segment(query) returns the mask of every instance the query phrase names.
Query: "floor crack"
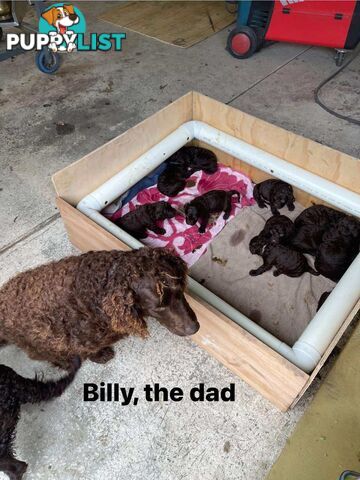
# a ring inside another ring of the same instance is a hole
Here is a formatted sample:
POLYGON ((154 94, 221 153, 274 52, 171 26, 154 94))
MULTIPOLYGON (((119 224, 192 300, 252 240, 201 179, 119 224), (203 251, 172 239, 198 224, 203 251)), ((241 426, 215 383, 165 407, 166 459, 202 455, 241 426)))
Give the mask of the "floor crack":
POLYGON ((60 213, 58 212, 37 225, 14 241, 0 248, 0 255, 2 255, 15 246, 30 237, 55 221, 59 218, 60 218, 60 213))

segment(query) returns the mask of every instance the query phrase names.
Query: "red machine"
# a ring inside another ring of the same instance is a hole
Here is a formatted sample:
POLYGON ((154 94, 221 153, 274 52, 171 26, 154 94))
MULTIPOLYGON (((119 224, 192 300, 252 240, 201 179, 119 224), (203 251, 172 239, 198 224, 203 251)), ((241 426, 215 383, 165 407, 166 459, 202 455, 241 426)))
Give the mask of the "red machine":
POLYGON ((360 40, 360 0, 280 0, 250 1, 238 1, 238 9, 237 26, 228 36, 227 48, 232 55, 237 58, 248 58, 256 51, 260 49, 265 41, 279 41, 332 47, 338 50, 337 64, 341 63, 345 52, 356 47, 360 40))

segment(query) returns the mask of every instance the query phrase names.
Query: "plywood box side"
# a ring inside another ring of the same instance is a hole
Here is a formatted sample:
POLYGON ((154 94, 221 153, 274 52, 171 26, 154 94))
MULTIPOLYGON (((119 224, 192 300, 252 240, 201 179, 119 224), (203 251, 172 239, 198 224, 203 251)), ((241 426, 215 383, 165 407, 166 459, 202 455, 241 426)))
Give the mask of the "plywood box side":
POLYGON ((193 114, 194 120, 199 120, 209 124, 216 128, 245 141, 285 160, 357 193, 360 193, 360 161, 356 158, 291 132, 205 96, 197 92, 193 92, 193 114))
POLYGON ((57 196, 56 203, 59 210, 71 243, 82 252, 102 250, 132 250, 128 246, 91 220, 60 197, 57 196))
POLYGON ((72 205, 76 205, 82 198, 94 190, 160 141, 185 122, 192 120, 192 91, 162 109, 135 126, 93 151, 89 153, 79 160, 53 175, 52 179, 57 195, 64 199, 72 205))

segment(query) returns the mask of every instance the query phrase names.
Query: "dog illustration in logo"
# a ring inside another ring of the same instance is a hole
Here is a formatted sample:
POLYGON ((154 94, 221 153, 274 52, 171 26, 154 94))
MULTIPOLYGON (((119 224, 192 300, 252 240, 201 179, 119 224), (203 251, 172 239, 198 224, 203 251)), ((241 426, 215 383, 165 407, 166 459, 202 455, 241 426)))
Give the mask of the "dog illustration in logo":
MULTIPOLYGON (((51 25, 56 28, 58 34, 62 35, 66 34, 70 35, 75 32, 67 29, 70 27, 78 23, 79 23, 79 16, 75 13, 73 5, 69 4, 61 7, 53 7, 45 11, 41 16, 51 25)), ((66 50, 70 52, 76 49, 76 44, 70 41, 66 48, 65 46, 58 46, 54 41, 49 44, 50 49, 55 52, 58 50, 62 51, 66 50)))

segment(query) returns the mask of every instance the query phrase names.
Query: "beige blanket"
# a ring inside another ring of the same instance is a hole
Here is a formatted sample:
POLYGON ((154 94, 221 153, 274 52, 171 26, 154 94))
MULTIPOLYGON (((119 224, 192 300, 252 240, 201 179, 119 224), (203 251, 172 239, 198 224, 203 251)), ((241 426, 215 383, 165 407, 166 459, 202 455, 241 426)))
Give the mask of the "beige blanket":
MULTIPOLYGON (((321 276, 316 276, 306 273, 298 278, 292 278, 282 275, 278 277, 274 277, 271 270, 260 276, 252 277, 248 274, 250 269, 256 268, 262 264, 262 258, 249 252, 248 246, 251 238, 259 233, 267 220, 271 215, 270 209, 261 209, 256 206, 243 209, 222 231, 211 243, 207 251, 193 266, 190 270, 191 276, 228 303, 280 339, 292 347, 316 312, 318 301, 323 292, 331 290, 335 283, 321 276)), ((293 220, 304 208, 296 205, 295 212, 290 212, 285 208, 280 212, 293 220)), ((313 260, 311 256, 306 256, 312 265, 313 260)))

